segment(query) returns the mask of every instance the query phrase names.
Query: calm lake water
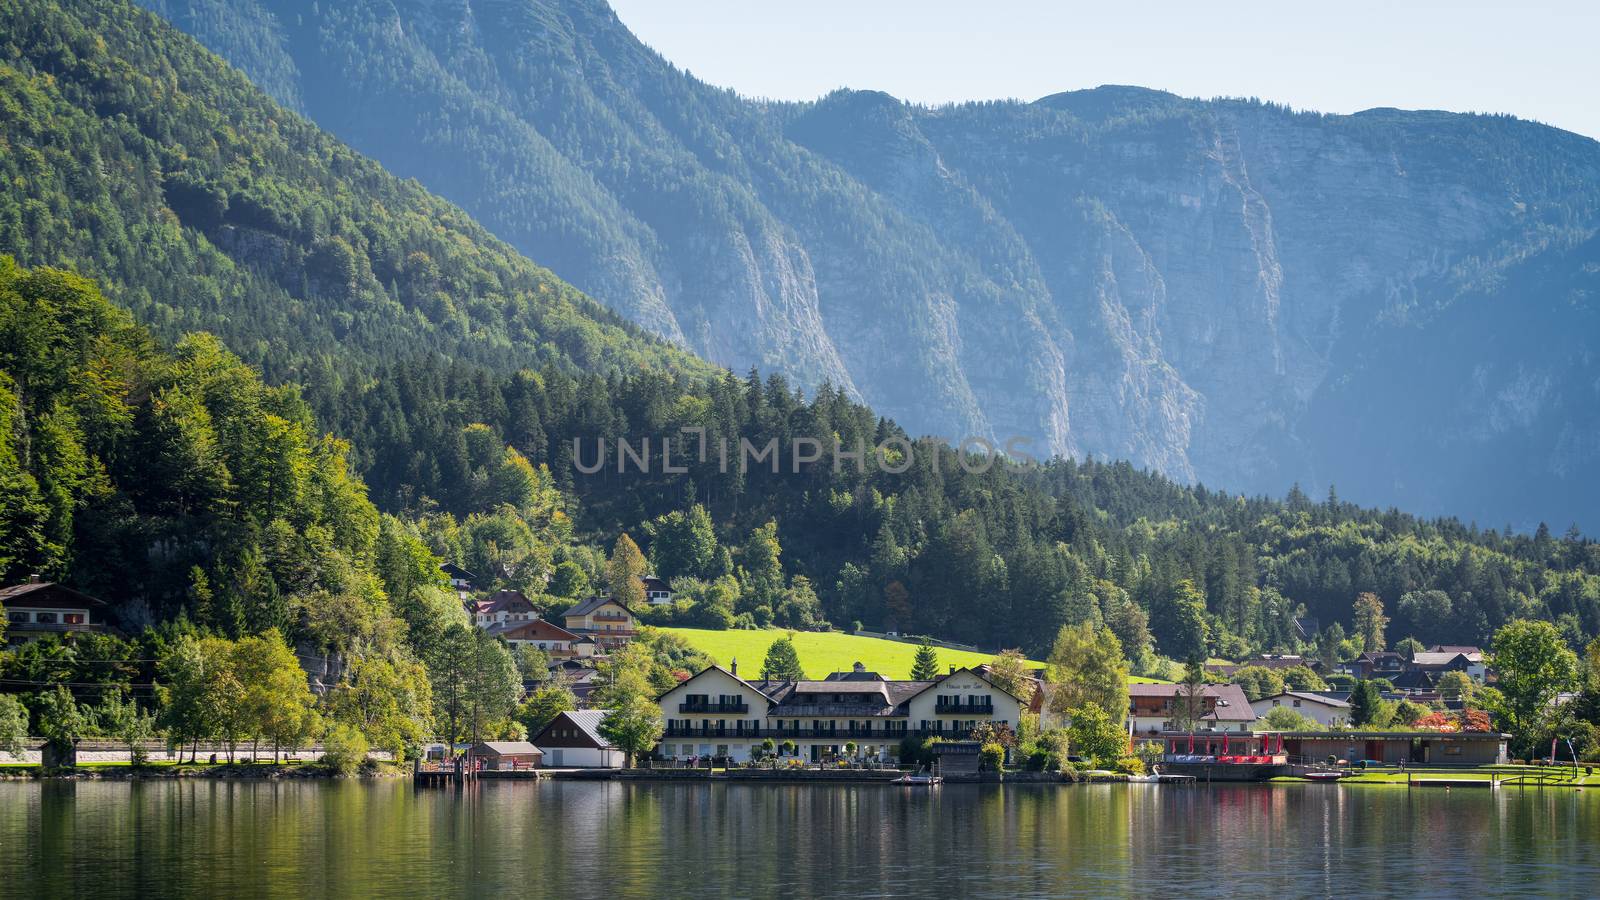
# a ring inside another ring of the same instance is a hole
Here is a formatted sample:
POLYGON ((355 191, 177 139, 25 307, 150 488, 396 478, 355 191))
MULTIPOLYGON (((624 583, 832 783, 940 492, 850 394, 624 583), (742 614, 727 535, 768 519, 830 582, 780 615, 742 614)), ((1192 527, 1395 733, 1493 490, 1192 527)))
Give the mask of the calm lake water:
POLYGON ((467 789, 415 789, 407 782, 0 783, 0 896, 395 896, 668 897, 943 896, 947 897, 1122 896, 1457 896, 1489 894, 1600 895, 1600 793, 1303 786, 945 786, 935 791, 879 786, 706 786, 568 782, 483 784, 467 789))

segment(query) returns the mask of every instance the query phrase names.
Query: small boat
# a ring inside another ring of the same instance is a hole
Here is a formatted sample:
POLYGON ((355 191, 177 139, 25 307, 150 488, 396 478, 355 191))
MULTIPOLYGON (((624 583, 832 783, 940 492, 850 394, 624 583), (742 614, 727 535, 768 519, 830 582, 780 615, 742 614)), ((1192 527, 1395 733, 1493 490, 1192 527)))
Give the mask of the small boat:
POLYGON ((942 776, 937 775, 917 774, 907 774, 895 780, 894 783, 903 785, 920 786, 936 786, 942 784, 942 776))
POLYGON ((1344 777, 1345 773, 1337 771, 1319 771, 1317 772, 1308 772, 1301 775, 1303 779, 1316 782, 1334 782, 1344 777))

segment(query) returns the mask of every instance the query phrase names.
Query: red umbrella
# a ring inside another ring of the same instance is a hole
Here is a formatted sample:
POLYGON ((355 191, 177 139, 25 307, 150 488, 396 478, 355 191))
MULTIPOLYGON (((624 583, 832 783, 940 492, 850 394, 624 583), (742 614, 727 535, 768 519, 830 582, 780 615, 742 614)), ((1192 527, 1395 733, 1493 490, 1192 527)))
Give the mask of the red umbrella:
POLYGON ((1226 732, 1224 735, 1223 749, 1223 753, 1226 754, 1230 752, 1229 736, 1226 732))
POLYGON ((1192 730, 1188 737, 1188 753, 1192 755, 1195 752, 1194 737, 1192 730))

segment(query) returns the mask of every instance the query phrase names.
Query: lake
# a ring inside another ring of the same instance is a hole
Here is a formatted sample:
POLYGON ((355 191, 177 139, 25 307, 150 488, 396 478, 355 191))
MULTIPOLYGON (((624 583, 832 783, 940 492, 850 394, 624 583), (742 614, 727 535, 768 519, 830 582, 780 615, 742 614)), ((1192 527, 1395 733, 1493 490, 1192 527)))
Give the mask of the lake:
POLYGON ((185 780, 143 782, 0 782, 0 896, 530 896, 534 897, 915 896, 984 897, 1091 896, 1318 896, 1327 894, 1461 896, 1485 892, 1569 896, 1600 893, 1600 792, 1301 786, 1030 786, 948 785, 935 790, 879 786, 625 784, 616 782, 490 782, 467 788, 420 789, 400 780, 358 782, 185 780))

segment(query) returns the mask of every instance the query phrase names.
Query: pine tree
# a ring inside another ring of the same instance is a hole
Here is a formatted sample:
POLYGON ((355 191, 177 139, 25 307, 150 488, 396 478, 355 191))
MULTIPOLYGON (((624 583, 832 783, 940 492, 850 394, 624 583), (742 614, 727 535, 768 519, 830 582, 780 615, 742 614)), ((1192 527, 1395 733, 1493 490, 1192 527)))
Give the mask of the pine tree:
POLYGON ((770 646, 763 664, 761 676, 764 680, 800 680, 804 678, 804 672, 794 645, 788 636, 775 640, 770 646))
POLYGON ((937 652, 931 644, 925 641, 918 646, 911 671, 911 679, 918 681, 928 681, 937 678, 939 671, 939 662, 937 652))

